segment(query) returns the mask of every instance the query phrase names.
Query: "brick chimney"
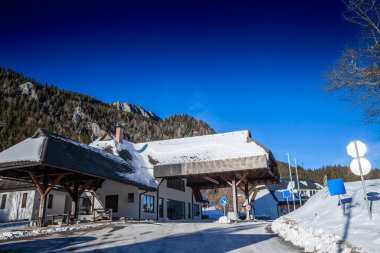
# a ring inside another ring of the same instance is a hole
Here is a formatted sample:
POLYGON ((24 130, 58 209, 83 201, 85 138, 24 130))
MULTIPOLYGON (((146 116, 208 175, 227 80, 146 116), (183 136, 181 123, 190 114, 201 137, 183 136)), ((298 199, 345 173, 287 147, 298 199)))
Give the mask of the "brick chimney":
POLYGON ((117 125, 116 128, 116 142, 118 143, 122 143, 124 138, 123 135, 123 130, 121 126, 119 125, 117 125))

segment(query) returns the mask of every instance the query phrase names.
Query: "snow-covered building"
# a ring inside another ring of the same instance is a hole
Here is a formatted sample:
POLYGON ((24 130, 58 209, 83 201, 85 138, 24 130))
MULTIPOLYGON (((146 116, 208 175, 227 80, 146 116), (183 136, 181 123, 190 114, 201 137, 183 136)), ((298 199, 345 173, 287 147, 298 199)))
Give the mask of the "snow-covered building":
POLYGON ((305 203, 308 199, 324 187, 319 184, 311 180, 299 180, 300 194, 298 192, 298 186, 297 181, 291 181, 286 178, 282 178, 278 184, 274 184, 268 185, 263 189, 259 191, 255 197, 254 202, 253 209, 255 216, 274 220, 283 215, 288 214, 288 202, 289 204, 289 210, 292 211, 294 210, 294 204, 297 209, 300 205, 300 195, 301 197, 301 204, 305 203), (283 191, 290 189, 291 195, 288 199, 284 198, 283 191))
POLYGON ((18 180, 24 188, 1 187, 2 182, 0 180, 0 192, 7 203, 21 203, 21 211, 28 214, 21 216, 6 215, 13 212, 20 212, 16 204, 4 204, 0 220, 36 219, 43 220, 45 216, 69 215, 80 220, 93 220, 105 216, 114 218, 163 220, 188 219, 202 219, 202 204, 206 201, 200 191, 201 189, 231 186, 235 189, 241 184, 245 184, 248 190, 248 183, 272 183, 277 181, 278 175, 275 159, 270 151, 252 139, 249 131, 245 131, 142 143, 133 143, 123 139, 123 129, 117 126, 115 135, 105 134, 89 145, 83 144, 40 129, 31 137, 0 153, 0 176, 6 179, 18 180), (24 198, 27 198, 28 204, 24 205, 24 198))

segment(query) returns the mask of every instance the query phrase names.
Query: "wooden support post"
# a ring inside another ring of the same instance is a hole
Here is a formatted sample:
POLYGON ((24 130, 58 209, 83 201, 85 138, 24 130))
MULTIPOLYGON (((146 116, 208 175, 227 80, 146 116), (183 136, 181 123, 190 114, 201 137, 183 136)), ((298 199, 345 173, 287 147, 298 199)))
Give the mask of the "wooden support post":
MULTIPOLYGON (((250 204, 249 199, 249 190, 248 183, 245 183, 244 188, 245 199, 247 203, 245 204, 248 205, 250 204)), ((250 220, 250 210, 247 210, 246 208, 246 221, 250 220)))
POLYGON ((79 203, 79 184, 78 182, 74 182, 73 196, 74 206, 74 219, 78 220, 79 210, 78 201, 79 203))
POLYGON ((237 220, 239 218, 238 213, 238 204, 237 191, 236 180, 235 178, 231 180, 232 187, 233 203, 234 218, 237 220))

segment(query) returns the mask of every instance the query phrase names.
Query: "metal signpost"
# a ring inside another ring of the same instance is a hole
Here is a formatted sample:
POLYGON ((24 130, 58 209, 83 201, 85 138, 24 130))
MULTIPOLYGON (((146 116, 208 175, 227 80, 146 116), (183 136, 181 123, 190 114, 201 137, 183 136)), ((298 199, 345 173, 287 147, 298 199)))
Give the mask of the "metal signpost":
POLYGON ((296 176, 298 191, 300 206, 302 206, 302 200, 301 196, 300 187, 298 175, 298 171, 296 158, 294 158, 295 168, 296 172, 296 176))
POLYGON ((224 211, 224 216, 226 216, 225 206, 228 204, 228 199, 226 197, 222 197, 220 200, 220 204, 223 205, 224 211))
POLYGON ((289 153, 287 153, 288 161, 289 173, 291 186, 292 188, 292 192, 293 208, 293 212, 296 208, 295 204, 294 191, 294 184, 293 182, 291 170, 290 157, 289 153))
POLYGON ((343 216, 345 213, 344 207, 340 196, 342 194, 346 194, 346 190, 344 184, 344 182, 342 178, 337 178, 339 179, 328 180, 327 182, 327 186, 331 197, 332 196, 338 196, 340 205, 341 205, 343 216))
POLYGON ((283 194, 283 198, 286 198, 287 205, 288 211, 288 213, 290 213, 289 202, 288 203, 288 198, 292 196, 291 195, 290 190, 285 190, 281 193, 283 194))
POLYGON ((355 174, 361 177, 362 184, 366 205, 369 218, 370 219, 372 219, 372 215, 369 207, 366 187, 363 175, 365 175, 369 173, 371 169, 371 165, 369 161, 367 159, 363 158, 366 153, 367 153, 367 149, 366 145, 362 142, 357 140, 350 142, 347 147, 347 154, 354 158, 351 163, 350 166, 351 171, 355 174))

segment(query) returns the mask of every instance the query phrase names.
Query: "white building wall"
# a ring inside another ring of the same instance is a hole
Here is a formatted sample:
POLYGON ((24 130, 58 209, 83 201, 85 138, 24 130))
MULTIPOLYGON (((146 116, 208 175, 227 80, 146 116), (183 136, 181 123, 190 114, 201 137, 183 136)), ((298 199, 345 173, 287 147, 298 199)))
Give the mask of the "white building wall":
POLYGON ((263 189, 265 190, 260 190, 257 194, 256 198, 254 202, 254 212, 255 216, 268 216, 273 220, 278 218, 278 211, 277 202, 272 195, 267 189, 263 189))
POLYGON ((138 203, 139 191, 137 187, 124 184, 108 180, 105 180, 101 187, 95 192, 101 202, 105 207, 106 199, 106 195, 118 195, 118 211, 113 213, 113 217, 124 217, 128 219, 138 219, 138 203), (128 203, 128 193, 134 193, 134 203, 128 203))
MULTIPOLYGON (((156 220, 157 216, 158 208, 157 204, 158 200, 156 191, 152 192, 147 192, 143 190, 139 190, 137 187, 106 180, 102 185, 95 193, 104 206, 105 204, 106 195, 118 195, 118 212, 113 212, 113 217, 124 217, 128 219, 149 219, 156 220), (154 213, 144 212, 143 207, 144 203, 143 202, 144 195, 149 195, 154 197, 154 213), (134 193, 134 203, 128 203, 128 193, 134 193), (139 218, 139 198, 141 198, 140 205, 141 214, 139 218)), ((167 183, 165 179, 161 184, 159 190, 159 198, 164 198, 164 218, 167 218, 167 200, 175 200, 185 202, 186 218, 188 217, 188 203, 192 203, 193 192, 191 188, 185 187, 185 192, 173 189, 167 188, 167 183)), ((197 203, 194 198, 193 204, 198 204, 201 211, 202 203, 197 203)), ((194 216, 194 219, 201 219, 201 213, 197 216, 194 216)), ((193 209, 191 206, 191 213, 193 209)))
MULTIPOLYGON (((45 214, 48 215, 64 214, 65 210, 65 205, 66 195, 69 195, 65 192, 55 191, 51 191, 48 195, 46 199, 46 210, 45 214), (48 209, 49 195, 53 195, 53 198, 52 207, 48 209)), ((38 201, 40 197, 38 193, 37 195, 38 201)), ((37 207, 38 208, 39 206, 39 201, 37 207)), ((71 197, 70 200, 71 202, 71 197)))
POLYGON ((7 194, 5 208, 0 210, 0 221, 3 222, 7 221, 26 220, 31 220, 33 216, 33 211, 35 203, 35 190, 31 189, 18 189, 14 190, 4 190, 0 191, 0 202, 4 194, 7 194), (28 193, 27 198, 26 207, 22 209, 22 197, 24 193, 28 193))

